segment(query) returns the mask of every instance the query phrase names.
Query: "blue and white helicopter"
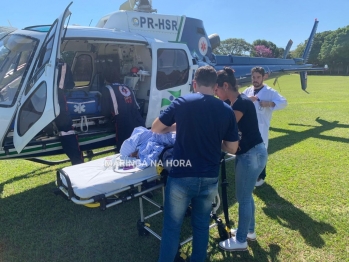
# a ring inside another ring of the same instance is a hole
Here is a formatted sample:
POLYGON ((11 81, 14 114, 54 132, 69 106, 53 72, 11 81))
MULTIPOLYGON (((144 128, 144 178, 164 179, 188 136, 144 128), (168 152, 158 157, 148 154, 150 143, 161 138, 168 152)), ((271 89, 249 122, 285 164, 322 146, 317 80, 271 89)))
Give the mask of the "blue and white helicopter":
POLYGON ((10 159, 19 158, 51 164, 37 157, 63 153, 54 122, 60 111, 57 92, 57 84, 58 66, 63 60, 71 66, 75 84, 74 88, 71 92, 84 90, 86 94, 86 101, 72 102, 71 113, 81 150, 89 152, 94 149, 115 145, 115 129, 107 118, 101 115, 97 95, 104 86, 102 75, 103 68, 112 65, 118 67, 126 85, 133 89, 140 106, 141 113, 146 120, 146 126, 150 127, 154 119, 177 97, 192 92, 191 84, 193 75, 197 68, 204 65, 212 65, 218 70, 226 66, 234 68, 240 85, 250 84, 250 69, 255 66, 263 66, 266 70, 269 78, 276 78, 281 75, 296 72, 300 73, 302 90, 306 89, 306 71, 320 71, 324 68, 314 68, 307 61, 317 27, 318 21, 315 22, 302 58, 286 59, 290 46, 286 48, 284 59, 272 58, 262 58, 215 55, 212 51, 220 42, 219 36, 215 34, 208 36, 201 20, 189 17, 157 14, 148 0, 130 0, 121 5, 120 10, 102 17, 95 27, 65 26, 66 21, 70 16, 69 5, 59 18, 50 25, 31 26, 20 30, 11 28, 0 33, 0 159, 10 159), (87 103, 92 103, 95 107, 94 112, 86 112, 87 103))

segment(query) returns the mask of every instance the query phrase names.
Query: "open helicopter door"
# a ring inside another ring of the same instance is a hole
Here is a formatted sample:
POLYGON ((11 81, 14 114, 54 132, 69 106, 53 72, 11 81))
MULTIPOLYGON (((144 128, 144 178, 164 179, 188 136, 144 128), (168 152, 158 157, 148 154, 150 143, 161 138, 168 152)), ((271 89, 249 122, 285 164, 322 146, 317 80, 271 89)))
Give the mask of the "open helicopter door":
POLYGON ((179 43, 159 42, 155 41, 151 42, 152 56, 152 68, 151 85, 149 99, 149 105, 146 123, 147 127, 151 126, 155 118, 159 116, 161 112, 167 108, 171 103, 175 99, 186 94, 190 93, 192 80, 194 71, 199 67, 193 64, 193 60, 187 45, 179 43))
POLYGON ((13 140, 17 152, 21 152, 28 142, 59 115, 59 110, 57 88, 57 67, 60 56, 60 49, 61 39, 63 31, 64 21, 70 14, 69 8, 72 3, 70 3, 60 17, 54 21, 50 29, 47 34, 37 58, 33 73, 22 95, 19 108, 16 115, 13 140))

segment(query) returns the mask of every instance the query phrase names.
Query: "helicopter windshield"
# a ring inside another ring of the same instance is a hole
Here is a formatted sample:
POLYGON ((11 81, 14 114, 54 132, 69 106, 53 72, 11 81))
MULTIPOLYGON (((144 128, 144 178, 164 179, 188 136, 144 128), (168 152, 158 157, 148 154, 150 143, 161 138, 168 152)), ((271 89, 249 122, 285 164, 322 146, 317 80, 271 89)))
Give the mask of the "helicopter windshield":
POLYGON ((36 48, 38 44, 38 40, 24 36, 20 35, 9 35, 0 40, 0 107, 8 107, 13 105, 20 89, 31 60, 36 48))

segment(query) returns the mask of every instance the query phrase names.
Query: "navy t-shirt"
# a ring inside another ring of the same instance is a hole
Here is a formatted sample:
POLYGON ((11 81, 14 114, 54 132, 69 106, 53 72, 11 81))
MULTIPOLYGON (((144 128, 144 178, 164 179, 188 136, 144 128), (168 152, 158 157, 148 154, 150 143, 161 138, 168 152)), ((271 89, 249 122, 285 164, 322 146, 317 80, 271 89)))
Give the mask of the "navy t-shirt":
POLYGON ((243 115, 238 123, 239 134, 240 138, 239 147, 236 153, 236 155, 245 153, 252 148, 257 145, 263 142, 259 129, 257 115, 255 107, 252 101, 245 95, 241 94, 234 103, 232 107, 234 111, 239 111, 243 113, 243 115))
POLYGON ((163 112, 159 118, 164 125, 170 126, 176 122, 176 138, 173 155, 172 168, 169 175, 172 177, 217 177, 219 173, 222 140, 233 142, 239 140, 236 120, 231 108, 222 101, 210 95, 206 95, 199 93, 194 93, 180 97, 173 101, 169 107, 163 112))

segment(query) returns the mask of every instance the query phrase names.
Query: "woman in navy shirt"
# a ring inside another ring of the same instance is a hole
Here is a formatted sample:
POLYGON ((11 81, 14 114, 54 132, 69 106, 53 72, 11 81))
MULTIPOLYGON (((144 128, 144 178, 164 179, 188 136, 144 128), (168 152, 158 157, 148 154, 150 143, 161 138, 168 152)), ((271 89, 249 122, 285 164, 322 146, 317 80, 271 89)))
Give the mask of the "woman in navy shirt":
POLYGON ((217 86, 214 93, 222 100, 229 100, 237 121, 240 139, 235 161, 235 183, 236 197, 239 204, 239 213, 238 228, 232 230, 233 237, 219 243, 219 246, 226 251, 240 251, 247 250, 247 240, 256 240, 255 225, 255 207, 252 193, 259 175, 263 169, 267 161, 267 151, 264 145, 258 126, 258 121, 254 104, 247 96, 239 93, 233 69, 226 67, 224 69, 217 72, 217 86))

